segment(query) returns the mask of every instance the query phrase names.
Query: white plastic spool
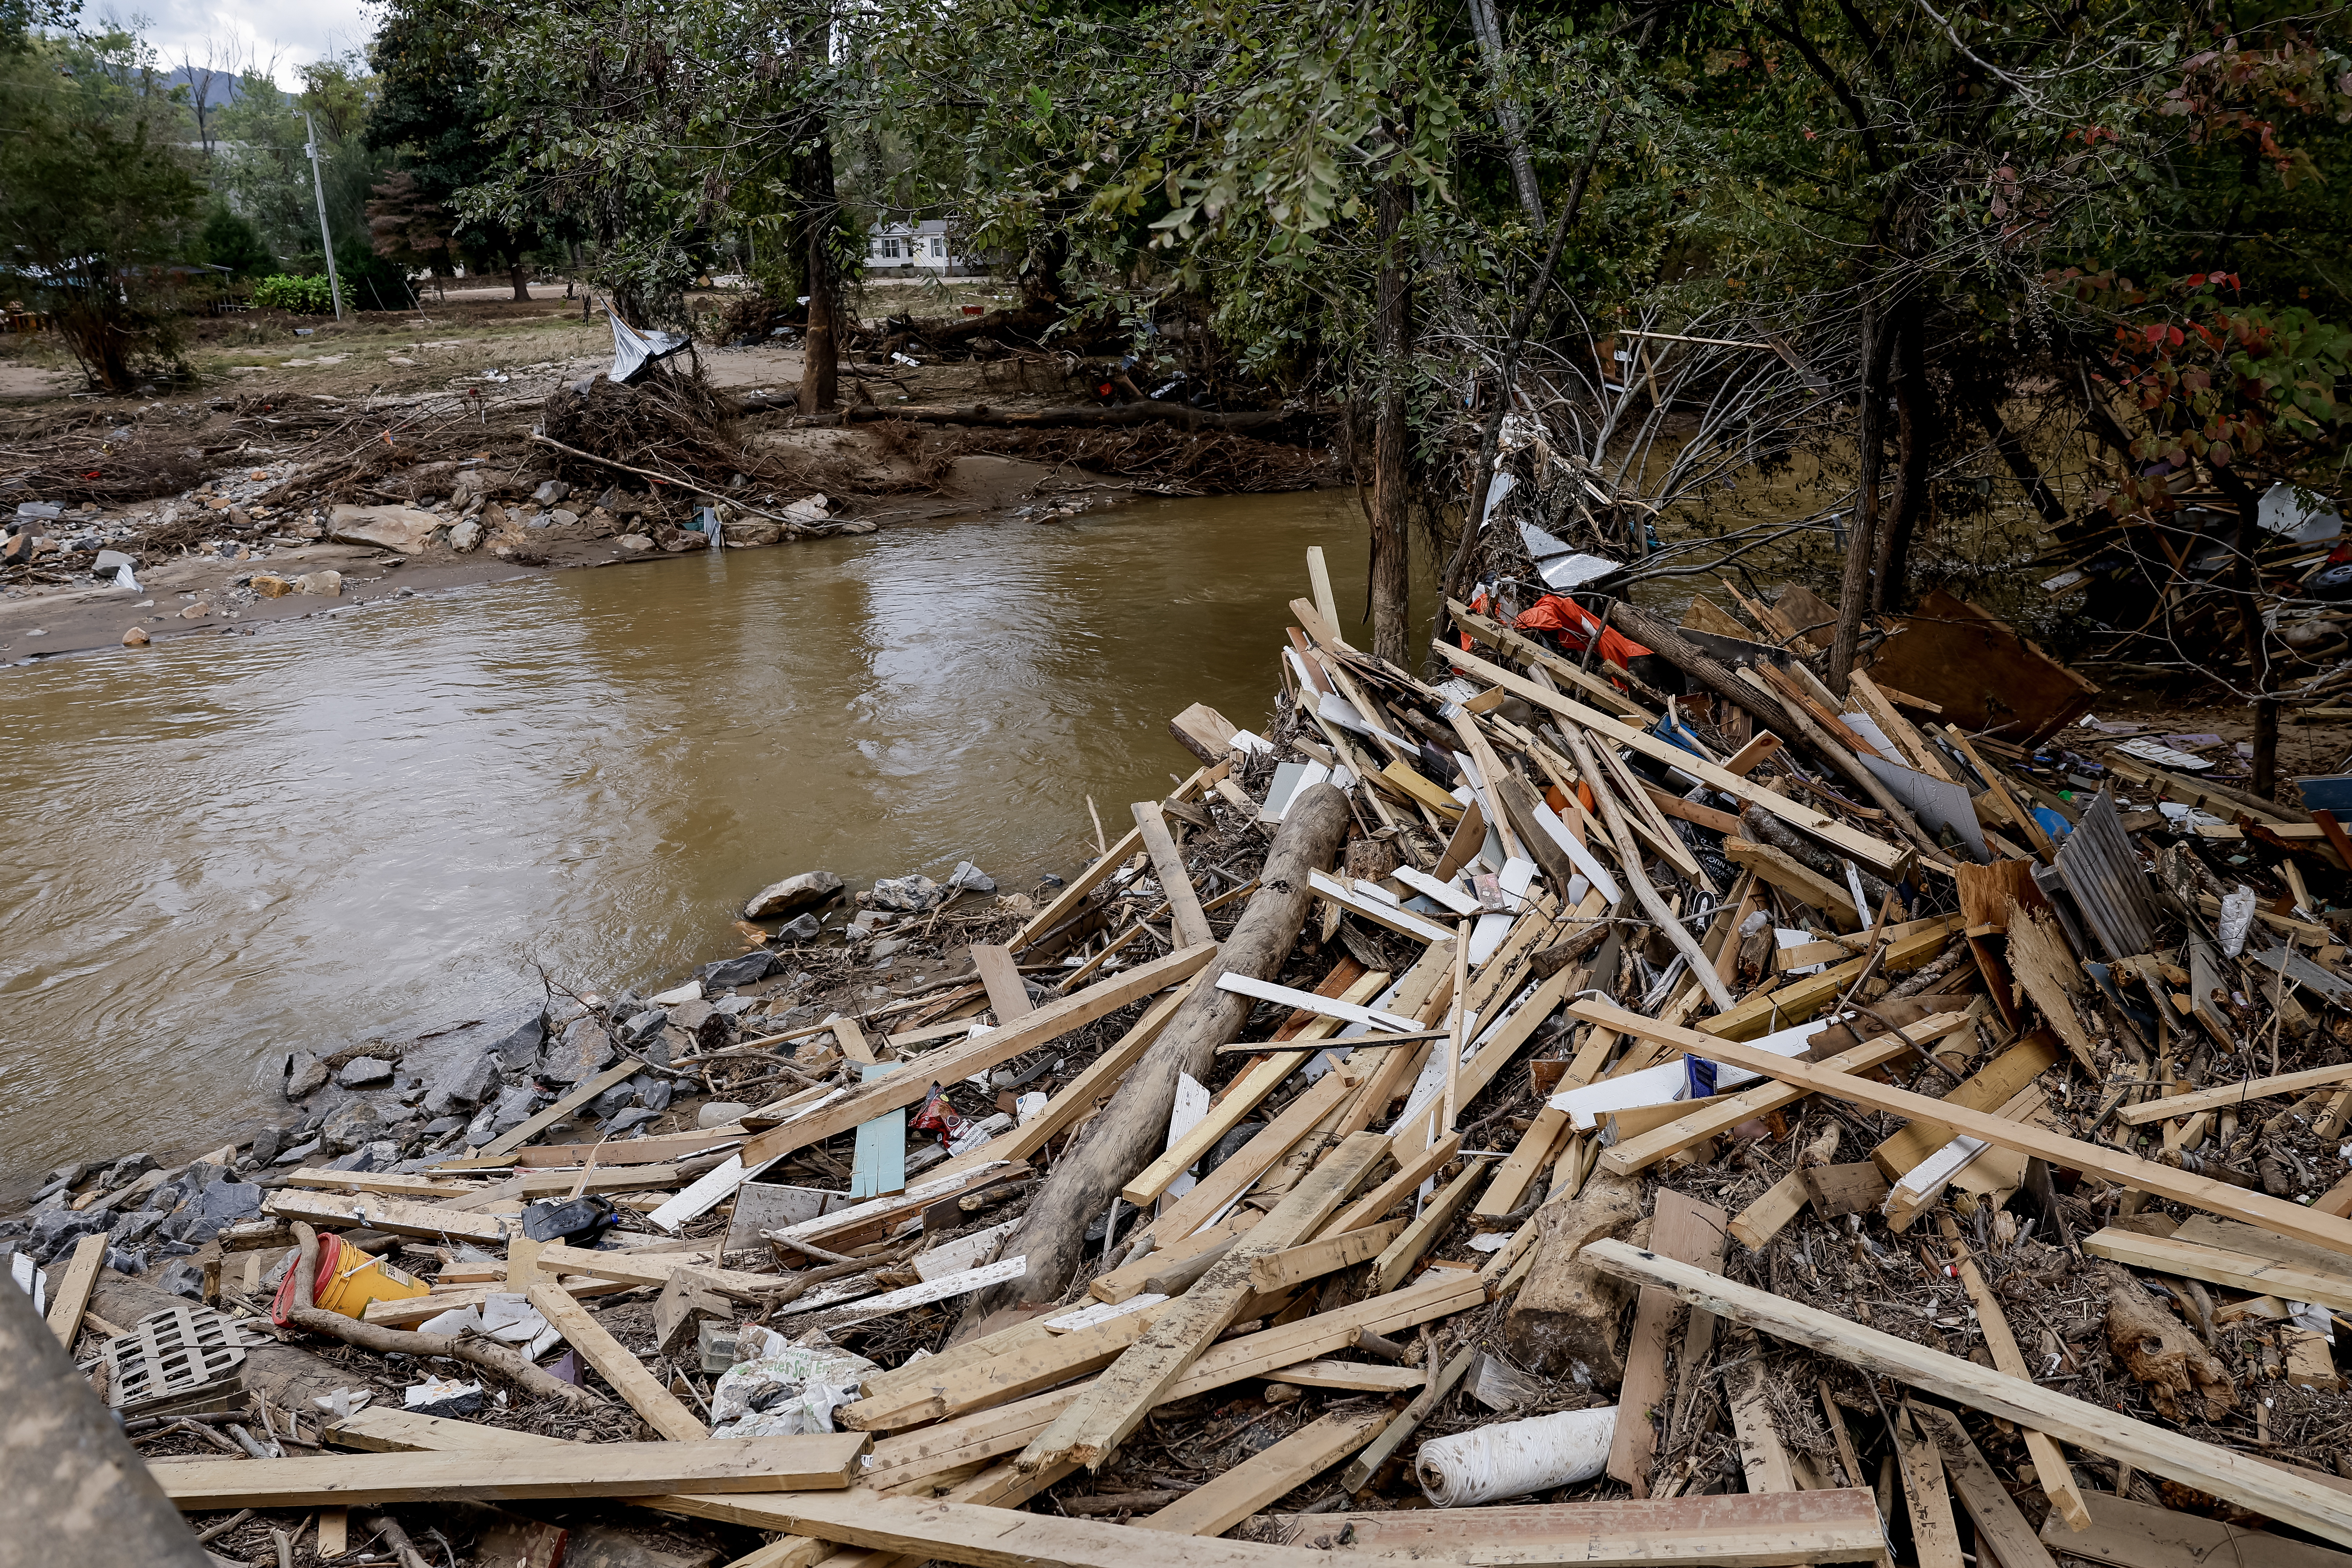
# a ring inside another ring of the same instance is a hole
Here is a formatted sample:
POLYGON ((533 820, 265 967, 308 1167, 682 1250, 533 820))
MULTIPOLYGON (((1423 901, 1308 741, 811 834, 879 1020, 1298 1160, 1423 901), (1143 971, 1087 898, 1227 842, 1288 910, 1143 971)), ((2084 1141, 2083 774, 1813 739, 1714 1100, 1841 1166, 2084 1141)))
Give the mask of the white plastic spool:
POLYGON ((1424 1443, 1416 1454, 1415 1475, 1430 1502, 1440 1508, 1463 1507, 1546 1490, 1593 1479, 1603 1471, 1612 1442, 1618 1407, 1608 1406, 1479 1427, 1424 1443))

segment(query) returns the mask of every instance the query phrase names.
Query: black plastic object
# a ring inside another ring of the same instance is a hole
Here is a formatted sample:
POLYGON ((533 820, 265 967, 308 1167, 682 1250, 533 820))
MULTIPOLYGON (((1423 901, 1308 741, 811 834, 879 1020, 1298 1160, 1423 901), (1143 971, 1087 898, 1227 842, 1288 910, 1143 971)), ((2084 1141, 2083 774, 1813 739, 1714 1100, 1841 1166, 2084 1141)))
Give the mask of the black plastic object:
POLYGON ((612 1203, 600 1195, 593 1194, 572 1199, 549 1199, 528 1205, 521 1215, 523 1233, 527 1238, 542 1242, 559 1240, 583 1247, 593 1247, 604 1233, 618 1223, 618 1215, 612 1203))

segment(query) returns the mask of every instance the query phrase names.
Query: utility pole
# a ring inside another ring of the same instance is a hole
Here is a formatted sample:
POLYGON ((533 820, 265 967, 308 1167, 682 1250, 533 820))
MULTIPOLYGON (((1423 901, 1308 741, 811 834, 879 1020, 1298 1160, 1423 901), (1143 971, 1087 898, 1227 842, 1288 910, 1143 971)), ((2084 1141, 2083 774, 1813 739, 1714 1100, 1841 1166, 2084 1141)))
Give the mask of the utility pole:
POLYGON ((341 322, 344 313, 324 199, 314 121, 310 110, 303 111, 310 138, 305 149, 311 163, 318 212, 336 319, 341 322))

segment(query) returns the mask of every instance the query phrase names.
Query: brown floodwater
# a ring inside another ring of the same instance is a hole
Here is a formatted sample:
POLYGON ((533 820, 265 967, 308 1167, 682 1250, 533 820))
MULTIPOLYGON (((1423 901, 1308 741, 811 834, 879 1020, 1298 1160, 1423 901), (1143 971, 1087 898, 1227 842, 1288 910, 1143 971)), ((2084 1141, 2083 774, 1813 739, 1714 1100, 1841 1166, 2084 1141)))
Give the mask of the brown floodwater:
POLYGON ((201 637, 0 671, 0 861, 8 870, 0 982, 0 1193, 16 1193, 63 1160, 198 1151, 285 1109, 275 1075, 289 1051, 414 1038, 478 1020, 484 1034, 525 1015, 541 995, 535 964, 575 989, 667 984, 693 964, 740 951, 734 910, 763 882, 810 868, 832 869, 853 884, 973 860, 1012 891, 1090 855, 1089 794, 1116 837, 1134 800, 1156 796, 1197 763, 1167 733, 1169 717, 1200 700, 1254 728, 1270 710, 1286 605, 1307 592, 1304 550, 1324 546, 1348 617, 1363 609, 1365 532, 1351 493, 1144 500, 1044 525, 997 517, 898 526, 873 535, 531 578, 272 626, 255 638, 201 637))

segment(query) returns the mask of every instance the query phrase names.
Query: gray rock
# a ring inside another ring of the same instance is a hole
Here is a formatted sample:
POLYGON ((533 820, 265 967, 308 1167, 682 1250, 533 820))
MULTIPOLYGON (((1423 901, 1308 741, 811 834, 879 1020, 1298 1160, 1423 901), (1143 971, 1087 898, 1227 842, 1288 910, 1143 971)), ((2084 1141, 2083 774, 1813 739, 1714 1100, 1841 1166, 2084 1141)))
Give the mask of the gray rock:
POLYGON ((562 481, 551 479, 541 483, 533 493, 532 499, 542 505, 550 505, 571 496, 572 487, 562 481))
POLYGON ((370 1159, 369 1169, 380 1171, 388 1170, 399 1162, 401 1155, 401 1141, 394 1139, 379 1139, 371 1142, 362 1151, 370 1159))
POLYGON ((635 1092, 637 1105, 657 1113, 666 1110, 674 1100, 675 1087, 671 1080, 652 1073, 640 1073, 628 1081, 635 1092))
POLYGON ((255 1136, 247 1162, 255 1166, 265 1166, 274 1162, 279 1152, 287 1130, 278 1127, 265 1127, 255 1136))
POLYGON ((52 1169, 43 1179, 42 1195, 47 1195, 49 1192, 76 1184, 92 1169, 91 1165, 86 1163, 74 1163, 52 1169))
POLYGON ((774 940, 784 942, 805 942, 817 940, 822 933, 822 925, 816 915, 804 913, 790 921, 776 931, 774 940))
POLYGON ((708 1130, 730 1125, 753 1109, 750 1104, 720 1100, 705 1101, 698 1110, 698 1129, 708 1130))
POLYGON ((156 1285, 168 1293, 201 1303, 204 1299, 202 1268, 183 1258, 173 1259, 157 1276, 156 1285))
POLYGON ((632 1016, 617 1030, 619 1044, 625 1049, 633 1049, 644 1040, 657 1035, 670 1020, 670 1015, 662 1008, 648 1008, 632 1016))
POLYGON ((105 1258, 105 1266, 122 1275, 135 1278, 146 1272, 147 1261, 142 1252, 109 1246, 105 1258))
POLYGON ((540 1073, 548 1080, 567 1085, 579 1083, 599 1072, 617 1055, 609 1034, 592 1018, 580 1018, 570 1025, 560 1041, 551 1043, 543 1049, 540 1073))
MULTIPOLYGON (((112 576, 123 566, 136 566, 135 558, 119 550, 99 549, 92 564, 92 571, 99 575, 112 576)), ((97 536, 89 535, 83 538, 94 541, 97 536)), ((76 541, 78 546, 82 542, 76 541)))
POLYGON ((677 1005, 668 1010, 667 1022, 691 1035, 699 1029, 714 1010, 713 1004, 706 1001, 694 1001, 677 1005))
POLYGON ((603 1132, 609 1137, 623 1136, 647 1123, 658 1120, 660 1111, 646 1108, 632 1108, 621 1110, 603 1125, 603 1132))
POLYGON ((738 1017, 760 1005, 760 998, 740 995, 730 995, 720 998, 710 1005, 713 1011, 730 1017, 738 1017))
POLYGON ((26 1248, 39 1262, 48 1263, 70 1250, 84 1237, 107 1231, 110 1215, 95 1208, 79 1211, 62 1209, 46 1212, 37 1221, 26 1248))
POLYGON ((842 879, 832 872, 818 870, 800 874, 768 885, 753 896, 743 908, 743 918, 753 921, 793 916, 823 908, 841 896, 845 885, 842 879))
POLYGON ((881 939, 874 942, 869 950, 869 957, 877 961, 887 961, 911 945, 911 938, 894 936, 881 939))
POLYGON ((874 908, 912 913, 929 910, 947 896, 935 881, 918 873, 902 878, 882 879, 874 885, 868 896, 874 908))
POLYGON ((295 1164, 309 1158, 319 1152, 322 1145, 322 1140, 315 1136, 281 1152, 273 1163, 278 1165, 295 1164))
POLYGON ((144 1208, 121 1217, 110 1230, 110 1240, 116 1245, 126 1246, 137 1243, 152 1234, 167 1216, 162 1210, 144 1208))
POLYGON ((137 1152, 122 1156, 109 1166, 100 1180, 100 1184, 110 1191, 158 1166, 157 1159, 150 1152, 137 1152))
POLYGON ((751 984, 764 977, 779 966, 772 953, 761 951, 705 965, 698 973, 707 990, 722 990, 751 984))
POLYGON ((301 1100, 326 1085, 330 1076, 329 1069, 317 1058, 307 1057, 289 1058, 284 1094, 289 1100, 301 1100))
POLYGON ((348 1061, 336 1072, 335 1080, 340 1087, 356 1089, 391 1082, 394 1073, 392 1063, 378 1058, 361 1057, 348 1061))
POLYGON ((992 893, 997 890, 997 883, 970 861, 960 861, 948 879, 948 887, 952 890, 982 894, 992 893))
POLYGON ((527 1083, 506 1088, 494 1103, 484 1110, 468 1128, 467 1142, 478 1146, 520 1125, 528 1119, 541 1096, 532 1085, 527 1083))
POLYGON ((424 1136, 430 1138, 438 1138, 458 1131, 467 1125, 467 1118, 455 1115, 444 1115, 427 1122, 423 1130, 424 1136))
POLYGON ((527 1071, 535 1064, 538 1053, 546 1037, 546 1023, 543 1016, 535 1015, 518 1026, 492 1048, 492 1053, 499 1058, 508 1071, 527 1071))
POLYGON ((446 1064, 426 1092, 423 1101, 424 1110, 432 1117, 445 1117, 459 1108, 472 1108, 489 1096, 498 1085, 500 1069, 500 1058, 486 1051, 480 1055, 465 1057, 446 1064))
POLYGON ((625 1081, 607 1089, 591 1102, 591 1114, 600 1121, 607 1120, 635 1104, 636 1091, 631 1083, 625 1081))
POLYGON ((331 1111, 320 1127, 322 1142, 340 1152, 348 1152, 376 1138, 384 1123, 384 1117, 375 1105, 365 1100, 355 1100, 331 1111))
POLYGON ((331 1171, 365 1172, 376 1168, 368 1148, 363 1147, 330 1161, 324 1168, 331 1171))

